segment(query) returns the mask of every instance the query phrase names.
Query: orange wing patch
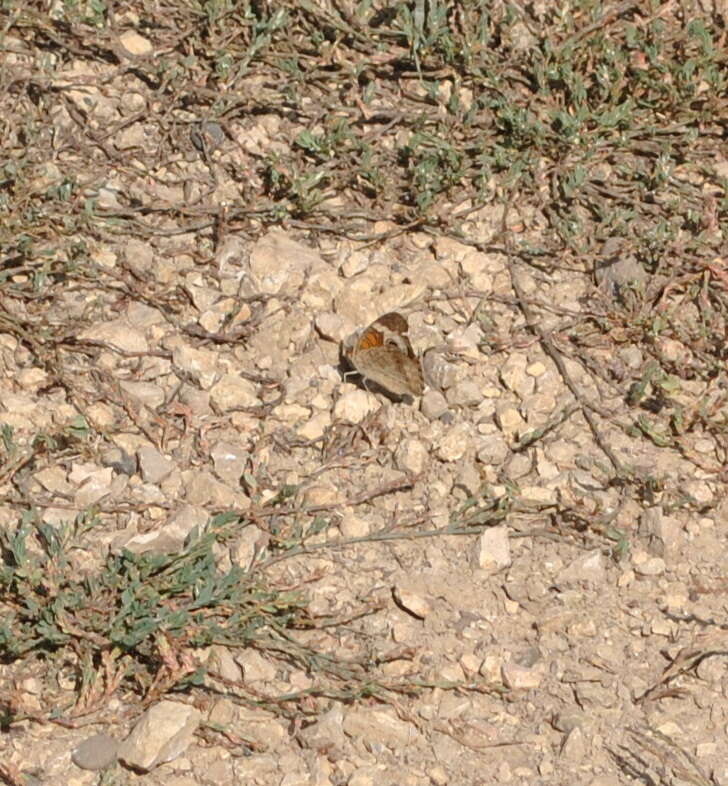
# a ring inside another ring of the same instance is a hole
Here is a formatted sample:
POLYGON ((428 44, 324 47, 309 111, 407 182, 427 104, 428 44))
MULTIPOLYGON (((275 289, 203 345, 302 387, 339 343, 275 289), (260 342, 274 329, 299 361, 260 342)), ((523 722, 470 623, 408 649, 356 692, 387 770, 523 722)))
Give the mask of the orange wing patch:
POLYGON ((384 346, 384 334, 372 327, 370 327, 362 333, 357 344, 356 349, 358 351, 362 351, 384 346))

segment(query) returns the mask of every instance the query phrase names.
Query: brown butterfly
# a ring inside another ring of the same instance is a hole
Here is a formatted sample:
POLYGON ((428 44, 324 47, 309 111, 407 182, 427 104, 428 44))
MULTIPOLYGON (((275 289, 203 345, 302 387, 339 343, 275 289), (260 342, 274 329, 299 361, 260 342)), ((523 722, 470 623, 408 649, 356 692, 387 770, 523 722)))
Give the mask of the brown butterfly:
POLYGON ((406 318, 399 313, 391 312, 380 317, 359 333, 356 340, 345 354, 351 364, 362 376, 393 394, 400 396, 406 394, 417 396, 423 392, 424 384, 420 363, 416 358, 407 335, 408 325, 406 318))

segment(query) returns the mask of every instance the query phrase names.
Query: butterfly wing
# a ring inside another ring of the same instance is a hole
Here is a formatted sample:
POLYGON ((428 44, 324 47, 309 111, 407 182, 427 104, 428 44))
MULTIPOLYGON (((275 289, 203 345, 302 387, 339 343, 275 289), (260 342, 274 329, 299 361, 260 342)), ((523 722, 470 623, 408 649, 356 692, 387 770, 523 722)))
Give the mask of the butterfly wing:
POLYGON ((408 328, 407 320, 400 313, 390 312, 378 318, 367 328, 361 332, 352 350, 348 356, 350 361, 360 374, 376 384, 397 395, 419 395, 423 392, 424 384, 421 368, 407 336, 408 328))
POLYGON ((378 318, 371 326, 372 329, 379 329, 384 335, 384 342, 396 347, 406 354, 410 358, 415 360, 415 355, 408 337, 408 322, 404 316, 396 312, 390 312, 378 318))
POLYGON ((408 322, 404 316, 396 312, 390 312, 379 317, 372 325, 372 327, 378 326, 390 331, 403 335, 408 332, 408 322))

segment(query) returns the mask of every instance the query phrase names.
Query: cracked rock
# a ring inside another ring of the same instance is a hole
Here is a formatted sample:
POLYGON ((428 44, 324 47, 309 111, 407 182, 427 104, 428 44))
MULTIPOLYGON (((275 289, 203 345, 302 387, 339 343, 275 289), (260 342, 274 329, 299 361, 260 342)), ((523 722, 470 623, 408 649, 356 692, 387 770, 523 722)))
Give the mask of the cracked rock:
POLYGON ((164 700, 153 706, 144 713, 129 736, 122 743, 118 752, 119 759, 126 765, 136 770, 147 772, 164 763, 172 761, 182 754, 188 748, 201 721, 201 712, 194 707, 175 701, 164 700))

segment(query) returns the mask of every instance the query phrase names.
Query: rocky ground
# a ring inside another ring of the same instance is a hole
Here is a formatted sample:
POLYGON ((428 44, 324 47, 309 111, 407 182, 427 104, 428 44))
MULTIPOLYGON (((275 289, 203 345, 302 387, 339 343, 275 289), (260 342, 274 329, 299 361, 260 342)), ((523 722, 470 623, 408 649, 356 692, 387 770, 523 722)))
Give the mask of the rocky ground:
MULTIPOLYGON (((627 248, 602 243, 588 265, 573 253, 545 268, 527 262, 513 249, 543 245, 550 218, 541 204, 465 203, 458 238, 381 219, 354 240, 297 220, 263 221, 249 204, 245 223, 230 220, 228 206, 240 197, 235 171, 256 187, 261 156, 290 145, 298 127, 275 110, 212 124, 177 109, 164 117, 164 101, 131 67, 153 47, 148 38, 130 32, 119 42, 123 66, 96 62, 87 43, 45 67, 42 94, 47 160, 25 160, 25 210, 42 212, 48 194, 64 194, 76 224, 56 216, 44 235, 29 233, 35 257, 4 259, 0 289, 0 417, 5 445, 0 526, 15 533, 20 518, 57 527, 91 511, 95 525, 80 532, 70 559, 78 578, 103 569, 109 555, 178 553, 216 514, 234 513, 235 528, 214 549, 216 571, 235 567, 280 592, 303 591, 310 627, 291 627, 286 635, 351 668, 354 693, 318 692, 318 667, 263 647, 212 643, 159 653, 170 675, 209 665, 204 685, 157 689, 130 675, 117 685, 107 668, 104 695, 78 696, 84 660, 80 648, 3 658, 0 673, 4 712, 0 777, 8 784, 197 786, 232 783, 332 786, 482 784, 728 784, 724 436, 716 424, 725 403, 725 376, 697 374, 708 336, 725 329, 719 309, 707 313, 709 293, 725 288, 722 258, 706 260, 695 294, 687 281, 648 274, 627 248), (401 401, 349 374, 341 349, 355 332, 389 310, 405 314, 427 386, 423 397, 401 401), (624 325, 677 315, 688 325, 682 339, 655 329, 650 341, 624 325), (659 418, 680 411, 682 431, 659 418), (171 153, 171 124, 183 142, 171 153)), ((19 80, 38 77, 47 53, 29 47, 21 34, 5 39, 5 69, 19 80)), ((20 124, 6 128, 6 148, 18 162, 30 129, 20 124)), ((5 582, 14 563, 5 543, 5 582)), ((5 102, 33 100, 9 90, 5 102)))

